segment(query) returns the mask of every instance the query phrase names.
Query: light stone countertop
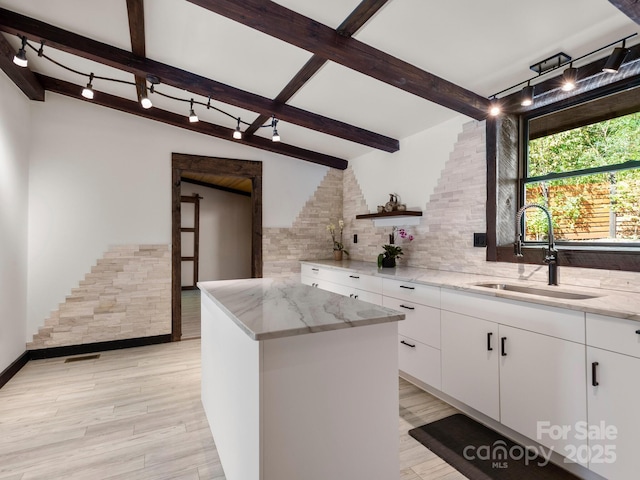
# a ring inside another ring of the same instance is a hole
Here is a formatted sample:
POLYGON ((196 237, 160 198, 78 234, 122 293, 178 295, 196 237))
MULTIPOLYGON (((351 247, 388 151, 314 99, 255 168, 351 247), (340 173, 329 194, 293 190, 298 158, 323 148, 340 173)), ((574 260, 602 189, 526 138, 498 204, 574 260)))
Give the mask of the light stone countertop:
POLYGON ((197 287, 217 305, 251 338, 258 341, 346 328, 363 326, 403 320, 405 315, 397 311, 301 284, 299 278, 291 279, 256 278, 248 279, 198 282, 197 287))
POLYGON ((363 275, 371 275, 403 281, 442 287, 508 299, 545 305, 632 320, 640 322, 640 293, 565 285, 549 286, 544 283, 495 276, 461 273, 412 267, 398 266, 394 268, 384 268, 378 269, 376 263, 346 260, 339 262, 332 260, 309 260, 300 262, 328 268, 343 269, 354 271, 363 275), (546 290, 556 290, 593 296, 593 298, 575 300, 501 290, 477 286, 482 283, 501 283, 531 287, 546 290))

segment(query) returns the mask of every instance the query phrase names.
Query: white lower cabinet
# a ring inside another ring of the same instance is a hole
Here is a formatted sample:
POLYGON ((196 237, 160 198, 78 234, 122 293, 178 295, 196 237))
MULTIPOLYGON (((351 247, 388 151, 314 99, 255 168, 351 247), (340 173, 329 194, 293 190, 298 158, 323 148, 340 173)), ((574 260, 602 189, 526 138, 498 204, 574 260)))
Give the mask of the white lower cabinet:
POLYGON ((579 453, 589 458, 589 469, 608 479, 625 480, 638 479, 638 448, 640 444, 640 414, 638 410, 640 403, 640 343, 640 323, 632 321, 587 314, 587 341, 589 345, 587 349, 588 382, 587 387, 588 396, 589 448, 579 453))
POLYGON ((308 285, 378 305, 382 306, 382 279, 369 275, 356 274, 350 271, 325 268, 319 266, 307 264, 303 264, 301 270, 301 283, 308 285))
POLYGON ((500 417, 499 390, 499 369, 498 324, 496 323, 448 311, 441 311, 441 320, 442 391, 499 422, 500 417))
POLYGON ((399 360, 398 369, 425 383, 439 389, 441 372, 440 369, 440 350, 422 343, 411 338, 399 334, 399 346, 398 350, 399 360))

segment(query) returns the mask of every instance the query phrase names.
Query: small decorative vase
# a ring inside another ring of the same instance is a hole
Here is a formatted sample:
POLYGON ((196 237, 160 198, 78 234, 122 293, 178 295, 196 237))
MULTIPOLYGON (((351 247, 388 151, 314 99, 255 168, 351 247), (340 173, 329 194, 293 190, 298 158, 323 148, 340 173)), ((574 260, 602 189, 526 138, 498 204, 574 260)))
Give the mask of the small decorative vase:
POLYGON ((338 261, 342 261, 343 255, 343 251, 341 250, 333 250, 334 260, 338 261))
POLYGON ((385 268, 394 268, 396 265, 396 261, 395 257, 383 257, 382 262, 382 267, 385 268))

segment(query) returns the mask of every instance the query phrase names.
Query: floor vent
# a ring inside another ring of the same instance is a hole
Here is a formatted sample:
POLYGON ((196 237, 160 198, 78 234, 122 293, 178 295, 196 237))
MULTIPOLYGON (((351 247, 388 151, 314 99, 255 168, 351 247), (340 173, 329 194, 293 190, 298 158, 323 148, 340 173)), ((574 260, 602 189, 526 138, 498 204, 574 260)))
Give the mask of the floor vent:
POLYGON ((78 361, 91 360, 100 358, 100 354, 96 354, 92 355, 80 356, 75 357, 67 358, 64 363, 76 362, 78 361))

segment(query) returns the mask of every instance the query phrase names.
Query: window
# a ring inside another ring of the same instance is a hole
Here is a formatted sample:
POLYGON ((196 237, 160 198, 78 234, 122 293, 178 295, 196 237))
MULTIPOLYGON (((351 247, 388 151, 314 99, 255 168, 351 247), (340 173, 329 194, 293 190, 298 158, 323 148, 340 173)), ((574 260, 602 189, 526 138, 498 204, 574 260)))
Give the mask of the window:
MULTIPOLYGON (((636 112, 541 136, 535 124, 531 128, 521 184, 521 197, 525 204, 535 203, 547 207, 552 217, 556 243, 591 245, 640 245, 640 113, 636 112)), ((539 209, 529 209, 525 217, 525 242, 543 241, 547 234, 547 219, 539 209)), ((534 119, 530 122, 547 122, 534 119)))

